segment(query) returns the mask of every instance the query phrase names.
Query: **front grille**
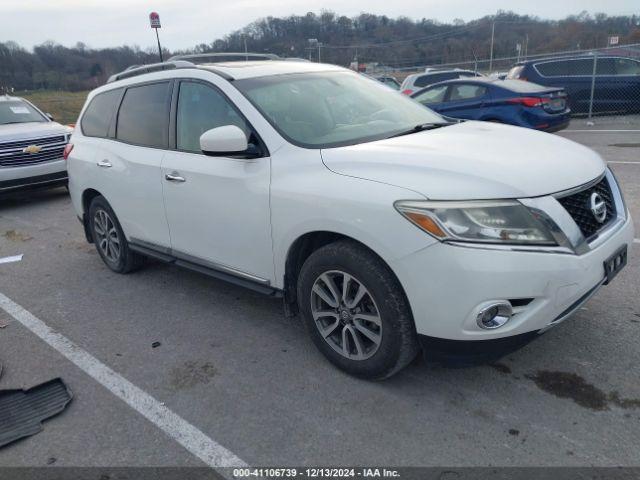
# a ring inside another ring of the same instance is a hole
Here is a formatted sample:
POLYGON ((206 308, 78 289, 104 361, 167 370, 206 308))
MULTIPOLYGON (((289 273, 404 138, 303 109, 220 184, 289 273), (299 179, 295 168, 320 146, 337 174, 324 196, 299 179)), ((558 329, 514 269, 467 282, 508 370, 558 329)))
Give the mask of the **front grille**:
POLYGON ((603 178, 601 181, 594 185, 571 195, 559 198, 557 199, 572 217, 587 240, 591 239, 600 230, 607 226, 616 216, 616 208, 611 189, 607 179, 603 178), (607 209, 605 220, 601 223, 596 220, 595 216, 592 212, 590 203, 593 192, 597 192, 605 202, 607 209))
POLYGON ((0 143, 0 167, 15 167, 42 163, 62 158, 64 149, 67 142, 66 136, 62 135, 60 136, 46 137, 10 142, 0 143), (23 152, 23 149, 32 145, 40 146, 42 148, 40 152, 31 154, 23 152))

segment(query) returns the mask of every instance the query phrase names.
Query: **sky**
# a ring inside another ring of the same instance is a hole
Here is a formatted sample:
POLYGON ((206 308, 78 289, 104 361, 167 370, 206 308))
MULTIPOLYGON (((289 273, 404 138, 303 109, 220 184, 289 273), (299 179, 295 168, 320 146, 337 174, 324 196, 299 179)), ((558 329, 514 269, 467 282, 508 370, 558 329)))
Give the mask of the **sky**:
POLYGON ((160 34, 163 46, 172 50, 192 47, 198 44, 210 42, 244 26, 256 19, 268 16, 284 16, 312 11, 318 13, 323 9, 331 10, 340 15, 355 16, 362 12, 381 14, 391 17, 406 16, 416 19, 427 18, 447 22, 459 17, 466 21, 492 14, 501 9, 553 19, 560 18, 586 10, 591 13, 602 12, 609 14, 640 14, 640 0, 558 0, 394 0, 326 0, 318 1, 282 0, 30 0, 0 0, 0 41, 12 40, 28 49, 49 39, 70 47, 80 41, 93 48, 127 45, 137 45, 143 48, 155 46, 155 37, 148 23, 148 12, 155 11, 160 14, 162 23, 160 34))

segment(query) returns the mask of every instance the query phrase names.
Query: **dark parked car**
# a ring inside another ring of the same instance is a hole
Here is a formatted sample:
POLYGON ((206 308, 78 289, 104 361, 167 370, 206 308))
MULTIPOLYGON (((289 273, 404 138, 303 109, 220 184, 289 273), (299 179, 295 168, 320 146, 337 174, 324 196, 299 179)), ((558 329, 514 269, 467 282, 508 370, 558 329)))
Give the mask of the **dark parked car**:
POLYGON ((566 128, 569 122, 571 112, 567 105, 567 97, 562 88, 550 88, 527 82, 512 80, 501 80, 482 77, 484 78, 452 80, 436 84, 419 91, 412 95, 415 100, 432 109, 448 117, 474 120, 491 121, 546 131, 556 131, 566 128))
MULTIPOLYGON (((517 63, 509 73, 508 78, 513 79, 525 80, 550 87, 563 87, 570 98, 570 107, 574 113, 584 113, 589 111, 594 62, 595 57, 591 54, 582 56, 533 60, 517 63)), ((640 112, 640 61, 636 59, 614 56, 597 55, 593 111, 597 113, 612 112, 640 112)))

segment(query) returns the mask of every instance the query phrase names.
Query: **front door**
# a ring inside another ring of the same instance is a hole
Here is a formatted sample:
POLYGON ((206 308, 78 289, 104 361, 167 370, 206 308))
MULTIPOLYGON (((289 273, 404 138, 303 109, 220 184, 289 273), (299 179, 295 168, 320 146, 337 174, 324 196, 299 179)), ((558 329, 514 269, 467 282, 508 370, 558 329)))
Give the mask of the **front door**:
POLYGON ((252 128, 235 107, 219 89, 205 82, 185 80, 180 82, 175 110, 175 150, 167 153, 163 159, 162 168, 164 198, 171 239, 171 247, 174 255, 256 280, 270 280, 273 276, 273 264, 269 201, 270 177, 270 157, 251 159, 206 156, 200 151, 199 138, 206 130, 226 125, 237 125, 252 139, 252 128))
POLYGON ((461 83, 450 85, 450 90, 447 102, 438 111, 444 115, 455 118, 470 119, 476 119, 480 118, 485 100, 488 98, 486 87, 472 83, 467 84, 461 83))

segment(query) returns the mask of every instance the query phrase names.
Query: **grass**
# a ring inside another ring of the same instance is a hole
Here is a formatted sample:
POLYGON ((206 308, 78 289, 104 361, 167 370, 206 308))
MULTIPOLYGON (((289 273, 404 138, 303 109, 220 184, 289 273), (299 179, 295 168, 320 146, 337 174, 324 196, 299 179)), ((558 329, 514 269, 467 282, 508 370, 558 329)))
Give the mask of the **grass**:
POLYGON ((52 114, 56 122, 64 124, 71 124, 75 123, 87 97, 88 91, 74 92, 42 90, 38 91, 16 92, 15 95, 25 98, 34 104, 44 112, 52 114))

